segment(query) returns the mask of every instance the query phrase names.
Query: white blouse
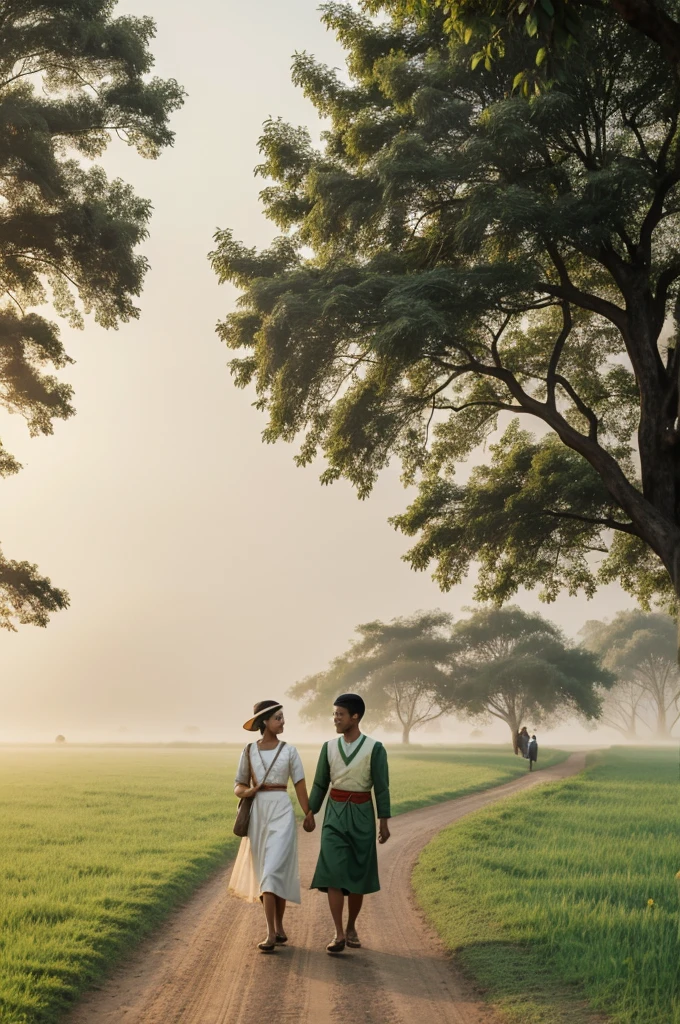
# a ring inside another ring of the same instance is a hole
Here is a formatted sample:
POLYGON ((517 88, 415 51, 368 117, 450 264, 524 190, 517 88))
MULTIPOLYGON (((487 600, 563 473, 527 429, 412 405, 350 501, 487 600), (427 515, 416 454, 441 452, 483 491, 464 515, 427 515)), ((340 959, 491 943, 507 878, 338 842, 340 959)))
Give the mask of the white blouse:
MULTIPOLYGON (((266 785, 287 785, 289 778, 293 781, 294 785, 305 778, 305 774, 301 759, 296 747, 286 743, 274 766, 267 777, 266 785)), ((252 769, 256 782, 260 783, 273 760, 278 748, 261 751, 255 741, 249 745, 252 769)), ((235 780, 235 784, 250 786, 248 759, 244 749, 241 756, 235 780)))

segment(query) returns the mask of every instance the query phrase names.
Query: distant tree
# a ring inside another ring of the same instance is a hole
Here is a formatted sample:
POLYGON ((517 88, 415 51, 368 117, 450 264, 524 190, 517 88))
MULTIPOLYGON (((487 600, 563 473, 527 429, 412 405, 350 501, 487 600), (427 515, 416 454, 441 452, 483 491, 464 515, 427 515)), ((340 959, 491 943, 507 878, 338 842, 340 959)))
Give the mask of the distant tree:
POLYGON ((61 734, 60 734, 56 736, 55 741, 58 744, 62 744, 66 742, 66 737, 61 734))
POLYGON ((612 727, 628 739, 633 740, 638 738, 638 726, 641 722, 648 729, 649 723, 646 715, 648 695, 642 681, 635 679, 629 679, 624 681, 620 681, 609 691, 605 694, 600 719, 601 724, 612 727))
POLYGON ((268 414, 264 440, 303 438, 298 463, 310 464, 320 451, 326 459, 323 483, 345 476, 365 497, 392 456, 401 458, 407 482, 423 477, 420 494, 396 526, 420 540, 409 557, 415 569, 435 563, 441 584, 448 587, 482 555, 486 571, 475 596, 503 603, 521 588, 538 586, 548 600, 562 588, 589 593, 613 578, 643 603, 659 600, 671 607, 680 593, 680 290, 680 93, 674 68, 660 60, 657 47, 605 5, 592 12, 589 31, 565 56, 561 81, 531 99, 513 92, 513 65, 523 66, 534 43, 519 32, 507 38, 507 60, 471 69, 472 44, 445 29, 442 6, 413 13, 376 3, 377 21, 347 5, 328 4, 323 17, 348 50, 349 82, 303 53, 295 58, 293 77, 326 120, 323 147, 315 148, 307 131, 272 120, 260 139, 265 213, 284 232, 262 253, 238 243, 228 230, 218 232, 212 259, 217 274, 243 290, 240 307, 217 328, 228 345, 242 354, 231 364, 237 386, 256 385, 257 406, 268 414), (511 427, 490 478, 458 483, 453 470, 502 425, 508 414, 540 422, 539 439, 511 427))
POLYGON ((632 610, 618 613, 611 622, 589 621, 582 631, 585 645, 600 657, 603 664, 615 674, 620 682, 612 692, 612 700, 618 692, 621 698, 621 709, 617 715, 610 706, 602 720, 609 719, 608 724, 625 717, 633 723, 644 711, 646 703, 651 707, 656 738, 669 741, 674 726, 680 719, 680 673, 676 658, 676 625, 673 619, 663 614, 632 610), (631 717, 634 708, 635 718, 631 717))
POLYGON ((474 718, 497 717, 509 727, 513 743, 518 729, 524 724, 538 724, 548 717, 552 719, 575 715, 591 720, 599 717, 603 699, 598 689, 611 687, 615 680, 613 675, 601 667, 595 655, 566 641, 557 627, 539 615, 528 614, 514 605, 505 608, 485 607, 473 611, 468 619, 458 621, 453 628, 452 642, 455 659, 455 706, 459 712, 474 718))
MULTIPOLYGON (((0 37, 0 378, 0 405, 24 417, 31 435, 51 434, 54 420, 73 416, 72 389, 49 372, 71 362, 62 344, 57 325, 32 310, 47 301, 73 327, 84 327, 84 314, 93 314, 96 322, 109 329, 140 315, 134 301, 140 293, 148 262, 136 249, 146 235, 151 206, 120 179, 109 181, 96 161, 114 135, 136 149, 142 157, 155 158, 174 138, 167 124, 170 113, 182 104, 183 92, 176 82, 147 77, 154 61, 148 46, 155 30, 152 20, 125 15, 113 18, 113 0, 68 0, 31 3, 22 1, 3 4, 0 37)), ((69 604, 67 596, 27 562, 7 561, 0 553, 0 627, 13 629, 12 621, 46 626, 49 614, 69 604)), ((0 475, 7 476, 22 468, 0 442, 0 475)))
POLYGON ((330 717, 333 699, 341 692, 359 692, 367 702, 367 719, 376 724, 399 724, 403 742, 408 745, 412 731, 440 717, 452 708, 450 665, 451 647, 449 636, 452 620, 448 614, 437 611, 417 613, 407 618, 397 618, 388 623, 376 621, 356 626, 359 637, 345 653, 334 659, 329 669, 303 679, 288 690, 288 696, 303 702, 301 714, 305 720, 318 720, 330 717))

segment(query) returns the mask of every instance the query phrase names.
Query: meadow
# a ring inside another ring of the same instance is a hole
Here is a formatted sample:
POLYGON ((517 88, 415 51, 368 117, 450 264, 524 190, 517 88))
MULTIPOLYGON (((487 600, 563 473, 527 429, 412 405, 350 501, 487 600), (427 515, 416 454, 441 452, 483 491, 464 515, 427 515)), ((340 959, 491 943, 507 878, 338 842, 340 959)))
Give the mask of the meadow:
POLYGON ((465 971, 475 979, 492 1002, 502 1008, 508 1020, 528 1024, 593 1021, 592 1011, 603 1012, 612 1024, 680 1024, 680 925, 679 921, 680 811, 677 750, 616 748, 604 754, 590 755, 587 773, 537 789, 477 813, 439 834, 421 855, 414 874, 416 894, 427 915, 465 971))
MULTIPOLYGON (((231 833, 236 804, 231 787, 240 747, 103 748, 75 747, 0 748, 0 1020, 5 1024, 53 1024, 86 986, 93 983, 174 907, 187 898, 200 882, 234 855, 238 841, 231 833)), ((405 751, 390 747, 393 813, 500 784, 526 771, 526 763, 504 747, 413 747, 405 751)), ((300 748, 310 779, 313 774, 318 748, 300 748)), ((566 756, 563 752, 541 751, 542 768, 566 756)))

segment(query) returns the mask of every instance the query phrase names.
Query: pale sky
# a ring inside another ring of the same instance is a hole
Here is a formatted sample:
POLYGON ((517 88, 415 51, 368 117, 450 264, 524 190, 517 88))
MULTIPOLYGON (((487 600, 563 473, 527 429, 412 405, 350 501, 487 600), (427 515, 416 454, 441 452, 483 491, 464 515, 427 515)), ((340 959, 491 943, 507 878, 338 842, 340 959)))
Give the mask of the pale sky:
MULTIPOLYGON (((409 502, 394 465, 368 500, 360 503, 346 482, 322 489, 315 468, 297 469, 291 446, 261 444, 265 418, 251 407, 253 393, 235 390, 226 365, 230 355, 214 333, 214 325, 234 304, 235 290, 218 284, 207 260, 215 228, 231 227, 247 245, 266 245, 275 232, 258 207, 257 141, 264 119, 275 115, 319 131, 315 111, 290 81, 291 55, 302 49, 335 66, 342 66, 342 51, 320 22, 315 0, 258 0, 249 4, 227 0, 124 0, 117 11, 153 16, 157 23, 155 74, 178 78, 190 95, 173 122, 177 143, 157 161, 144 161, 117 142, 103 161, 110 176, 119 175, 155 205, 150 238, 144 250, 151 262, 138 321, 107 333, 89 321, 83 333, 62 328, 68 351, 78 362, 61 375, 75 386, 77 415, 47 438, 29 439, 23 420, 5 418, 0 425, 2 440, 25 466, 19 475, 4 482, 0 537, 6 557, 30 560, 71 596, 71 609, 55 615, 45 631, 27 626, 0 636, 2 662, 0 740, 51 740, 59 731, 72 740, 141 738, 184 739, 186 726, 197 726, 204 739, 236 739, 255 699, 282 697, 294 680, 324 667, 350 640, 356 623, 440 606, 456 615, 471 602, 472 583, 443 595, 427 574, 415 574, 400 558, 409 545, 386 521, 409 502)), ((541 606, 535 595, 521 595, 519 604, 545 612, 574 637, 585 619, 608 616, 632 602, 614 586, 593 600, 561 598, 554 606, 541 606)), ((296 712, 288 701, 290 740, 295 740, 296 712)))

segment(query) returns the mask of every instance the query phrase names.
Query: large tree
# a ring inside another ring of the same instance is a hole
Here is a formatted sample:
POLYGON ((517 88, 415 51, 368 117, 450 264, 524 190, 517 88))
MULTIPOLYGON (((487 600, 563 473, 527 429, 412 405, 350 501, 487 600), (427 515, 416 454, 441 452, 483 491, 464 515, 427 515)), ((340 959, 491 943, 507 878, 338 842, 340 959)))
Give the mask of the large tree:
POLYGON ((619 698, 618 708, 610 706, 602 718, 604 724, 612 724, 616 728, 623 715, 630 722, 629 737, 635 736, 635 719, 645 717, 645 711, 650 711, 656 738, 663 741, 669 740, 674 726, 680 719, 680 673, 676 658, 676 626, 668 615, 633 610, 618 613, 610 622, 589 621, 582 630, 585 645, 601 658, 603 664, 614 673, 619 681, 611 696, 619 698))
MULTIPOLYGON (((247 350, 231 364, 237 385, 256 384, 258 406, 269 414, 265 440, 304 438, 297 461, 306 465, 321 451, 327 460, 324 483, 345 475, 364 497, 392 455, 402 458, 406 482, 423 473, 420 496, 396 525, 421 539, 410 559, 420 569, 435 560, 442 586, 450 586, 482 550, 492 551, 477 596, 502 602, 523 586, 537 586, 549 600, 562 587, 591 594, 601 580, 615 578, 643 603, 658 597, 672 605, 680 589, 680 346, 676 343, 680 257, 676 239, 680 214, 680 95, 673 69, 659 61, 655 46, 608 11, 592 12, 584 41, 565 58, 562 80, 542 95, 525 98, 512 92, 511 62, 492 63, 489 70, 470 67, 471 44, 449 37, 440 10, 429 6, 422 17, 386 17, 376 22, 347 6, 329 5, 323 16, 347 48, 350 83, 304 54, 295 58, 293 75, 328 123, 322 149, 314 148, 306 131, 271 120, 261 136, 264 211, 284 232, 261 254, 221 230, 212 259, 218 275, 242 288, 241 307, 218 327, 229 347, 247 350), (453 469, 514 415, 539 421, 537 439, 511 425, 499 472, 458 485, 453 469), (475 541, 456 550, 473 504, 475 541)), ((514 36, 508 43, 522 58, 524 40, 514 36)))
MULTIPOLYGON (((135 148, 142 157, 155 158, 174 139, 168 125, 169 114, 181 105, 183 93, 175 81, 148 77, 154 60, 149 48, 155 26, 149 17, 113 16, 113 0, 64 0, 60 3, 13 0, 1 6, 0 31, 0 404, 8 411, 23 416, 32 435, 53 433, 53 420, 73 416, 72 388, 52 374, 70 363, 56 323, 33 311, 46 302, 73 327, 83 327, 86 313, 107 329, 140 315, 134 300, 140 293, 148 261, 136 250, 146 234, 151 206, 120 179, 109 181, 97 162, 114 136, 135 148)), ((10 561, 0 554, 0 627, 12 629, 17 621, 45 625, 50 613, 67 605, 68 597, 28 562, 10 561)), ((0 475, 7 476, 22 468, 0 442, 0 475)))
POLYGON ((454 655, 455 705, 459 712, 477 718, 496 717, 509 727, 513 743, 518 729, 523 725, 537 725, 547 719, 554 720, 576 715, 591 721, 599 717, 602 704, 601 690, 610 688, 616 677, 600 666, 598 658, 591 652, 567 642, 557 627, 539 615, 528 614, 514 605, 503 608, 483 607, 473 612, 468 619, 457 622, 453 628, 452 641, 454 655))
POLYGON ((403 743, 409 743, 411 732, 440 717, 452 708, 452 681, 450 672, 451 646, 449 636, 453 619, 448 614, 436 611, 418 613, 406 618, 397 618, 388 623, 376 620, 356 627, 358 637, 345 652, 334 660, 328 669, 303 679, 288 690, 288 695, 303 702, 302 717, 308 720, 320 720, 329 717, 333 699, 343 692, 357 692, 365 697, 370 722, 400 727, 403 743))

